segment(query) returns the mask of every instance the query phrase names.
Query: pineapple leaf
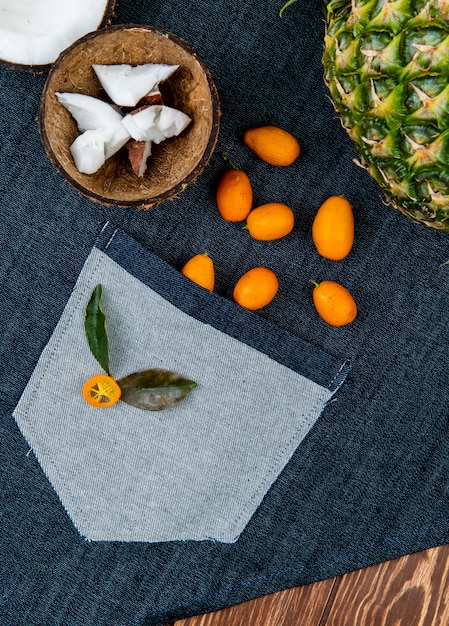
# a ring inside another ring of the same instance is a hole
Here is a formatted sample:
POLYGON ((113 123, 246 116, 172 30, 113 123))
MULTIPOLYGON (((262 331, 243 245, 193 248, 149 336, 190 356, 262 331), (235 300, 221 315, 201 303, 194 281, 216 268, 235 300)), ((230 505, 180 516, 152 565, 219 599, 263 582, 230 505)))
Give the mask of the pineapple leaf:
POLYGON ((98 284, 94 289, 88 304, 86 308, 85 319, 84 323, 86 336, 90 350, 100 365, 108 375, 110 375, 109 362, 108 335, 107 337, 106 320, 102 306, 102 285, 98 284))

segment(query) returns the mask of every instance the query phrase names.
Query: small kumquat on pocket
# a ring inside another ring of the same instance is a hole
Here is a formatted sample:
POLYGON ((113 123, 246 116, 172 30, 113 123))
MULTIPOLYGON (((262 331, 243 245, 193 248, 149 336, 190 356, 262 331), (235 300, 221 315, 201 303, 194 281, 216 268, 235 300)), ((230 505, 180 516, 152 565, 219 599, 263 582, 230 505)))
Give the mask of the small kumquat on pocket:
POLYGON ((244 274, 238 281, 234 288, 233 297, 237 304, 249 310, 256 310, 262 308, 270 303, 274 298, 278 290, 279 284, 276 274, 268 268, 264 267, 255 267, 244 274))
POLYGON ((275 166, 286 166, 290 165, 299 157, 300 151, 300 145, 297 139, 292 134, 285 130, 275 126, 269 125, 260 127, 249 129, 244 132, 243 141, 259 158, 268 163, 275 166))
POLYGON ((254 239, 267 241, 279 239, 285 236, 291 232, 294 226, 294 214, 290 207, 282 203, 269 203, 260 206, 251 211, 247 219, 246 228, 254 239))
POLYGON ((206 252, 202 254, 198 254, 191 258, 184 266, 181 271, 182 274, 200 286, 210 291, 213 291, 215 282, 215 274, 213 261, 206 252))
POLYGON ((351 205, 345 197, 341 196, 331 196, 322 204, 315 216, 312 226, 312 239, 319 254, 323 257, 332 260, 338 261, 344 259, 349 253, 353 245, 354 239, 354 218, 351 205))
POLYGON ((227 171, 223 174, 216 191, 216 203, 221 216, 226 220, 232 222, 239 222, 245 220, 252 208, 253 194, 251 183, 247 174, 243 171, 239 169, 232 169, 227 171))
POLYGON ((121 393, 120 385, 110 376, 106 374, 98 374, 86 381, 83 386, 82 393, 84 398, 89 405, 99 408, 104 408, 112 406, 120 399, 121 393))
POLYGON ((351 293, 342 285, 333 281, 323 281, 319 283, 315 281, 311 281, 314 286, 313 293, 313 302, 318 313, 325 322, 332 326, 339 327, 353 322, 357 314, 357 305, 351 293))

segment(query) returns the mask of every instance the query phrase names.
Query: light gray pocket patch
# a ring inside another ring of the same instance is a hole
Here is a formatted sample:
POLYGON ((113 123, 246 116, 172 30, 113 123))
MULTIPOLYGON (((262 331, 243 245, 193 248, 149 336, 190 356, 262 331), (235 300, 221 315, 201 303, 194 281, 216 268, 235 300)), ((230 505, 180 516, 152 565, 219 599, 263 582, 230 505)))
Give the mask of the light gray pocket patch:
POLYGON ((78 531, 88 540, 149 542, 212 539, 224 542, 236 541, 266 493, 322 411, 333 392, 277 362, 244 343, 179 310, 95 247, 87 260, 61 318, 42 355, 15 410, 14 417, 78 531), (112 372, 116 379, 135 371, 155 367, 170 369, 199 383, 185 400, 169 410, 155 413, 138 410, 122 402, 106 409, 91 408, 80 395, 83 382, 101 370, 88 349, 83 326, 86 304, 96 284, 103 284, 103 303, 108 323, 112 372))

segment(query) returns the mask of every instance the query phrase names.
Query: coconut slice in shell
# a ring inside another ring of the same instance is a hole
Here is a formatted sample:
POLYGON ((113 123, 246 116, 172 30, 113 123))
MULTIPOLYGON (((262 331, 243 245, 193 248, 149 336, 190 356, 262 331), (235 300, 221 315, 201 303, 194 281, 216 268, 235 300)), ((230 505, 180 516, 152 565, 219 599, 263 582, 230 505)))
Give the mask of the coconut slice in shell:
POLYGON ((109 103, 89 95, 72 92, 55 92, 57 99, 72 115, 75 119, 78 127, 81 131, 95 129, 102 126, 113 126, 121 123, 123 116, 118 109, 109 103))
POLYGON ((128 155, 132 168, 136 175, 140 177, 144 175, 148 166, 148 159, 151 155, 152 151, 152 141, 137 141, 133 140, 128 142, 126 145, 128 151, 128 155))
POLYGON ((48 157, 58 170, 73 187, 91 199, 105 205, 148 208, 168 199, 173 199, 201 174, 215 149, 219 131, 220 111, 218 94, 209 70, 192 46, 172 33, 151 26, 130 24, 108 27, 87 35, 64 51, 49 72, 40 103, 38 117, 41 138, 48 157), (91 65, 124 64, 135 66, 148 63, 178 65, 178 69, 163 84, 170 93, 170 106, 186 114, 192 121, 181 134, 153 146, 147 169, 143 176, 138 176, 133 170, 125 147, 107 160, 99 170, 90 176, 79 172, 69 148, 79 134, 76 122, 68 110, 58 102, 56 93, 75 92, 105 100, 104 90, 91 65))
POLYGON ((159 83, 169 78, 178 67, 177 65, 172 65, 148 63, 136 66, 132 66, 128 64, 106 65, 94 64, 93 68, 100 82, 108 95, 115 104, 125 107, 134 107, 145 96, 149 93, 155 91, 158 87, 159 83))
POLYGON ((34 71, 46 71, 62 51, 82 36, 109 23, 115 6, 115 0, 44 0, 34 1, 0 0, 0 64, 15 69, 30 69, 34 71))
POLYGON ((137 112, 128 114, 123 118, 122 122, 128 132, 133 139, 140 141, 151 141, 157 144, 171 137, 179 135, 191 122, 191 118, 181 111, 164 105, 151 105, 143 108, 137 112))
POLYGON ((87 130, 76 138, 70 147, 70 150, 77 168, 81 172, 87 174, 93 174, 106 162, 106 143, 112 139, 113 129, 104 127, 102 128, 87 130))
MULTIPOLYGON (((80 131, 86 131, 107 130, 107 133, 99 133, 95 139, 104 138, 105 158, 109 158, 117 152, 130 139, 130 135, 122 122, 123 116, 114 106, 99 99, 87 95, 75 93, 62 93, 56 92, 55 94, 58 100, 71 114, 74 118, 80 131)), ((81 140, 78 144, 77 153, 83 143, 81 140)), ((88 135, 89 140, 94 140, 94 135, 88 135)), ((93 173, 93 171, 88 172, 83 169, 79 171, 86 173, 93 173)), ((85 144, 86 149, 90 144, 87 140, 85 144)), ((91 146, 96 148, 96 143, 91 146)))

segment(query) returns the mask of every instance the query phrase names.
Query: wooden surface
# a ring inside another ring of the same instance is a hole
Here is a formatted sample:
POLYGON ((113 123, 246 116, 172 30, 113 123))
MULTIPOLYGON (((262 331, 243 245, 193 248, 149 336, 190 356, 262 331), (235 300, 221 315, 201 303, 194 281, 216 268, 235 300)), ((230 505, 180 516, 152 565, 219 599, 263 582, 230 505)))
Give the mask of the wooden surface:
POLYGON ((216 612, 175 622, 174 626, 445 626, 449 624, 449 545, 408 556, 311 585, 283 591, 216 612))

